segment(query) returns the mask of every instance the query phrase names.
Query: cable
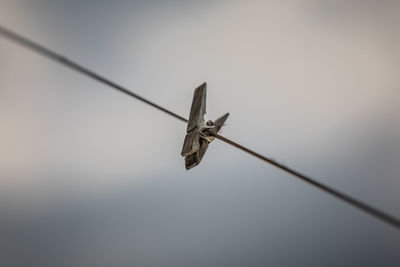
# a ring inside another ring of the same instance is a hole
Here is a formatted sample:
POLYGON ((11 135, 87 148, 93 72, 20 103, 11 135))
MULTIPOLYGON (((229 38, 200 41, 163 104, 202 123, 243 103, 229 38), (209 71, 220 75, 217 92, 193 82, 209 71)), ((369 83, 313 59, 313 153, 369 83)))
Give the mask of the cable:
POLYGON ((356 199, 346 195, 309 177, 308 176, 288 167, 281 164, 272 159, 268 158, 241 145, 220 135, 213 135, 218 139, 235 147, 255 157, 276 167, 298 178, 303 181, 316 187, 360 209, 390 224, 399 229, 400 229, 400 221, 396 218, 362 202, 356 199))
POLYGON ((11 40, 45 56, 77 71, 96 80, 113 88, 121 92, 133 97, 154 107, 182 121, 187 122, 185 118, 175 113, 170 111, 163 107, 139 95, 134 93, 123 87, 113 82, 102 76, 97 74, 86 68, 76 63, 61 55, 54 52, 49 49, 34 42, 0 26, 0 34, 11 40))
MULTIPOLYGON (((135 98, 182 121, 187 122, 188 120, 181 116, 131 91, 80 65, 72 61, 61 55, 54 52, 49 49, 34 42, 7 29, 0 26, 0 34, 6 38, 45 56, 68 67, 94 79, 119 91, 135 98)), ((329 194, 336 197, 349 204, 395 227, 400 230, 400 220, 395 217, 384 212, 336 190, 313 179, 295 170, 285 166, 275 161, 237 143, 223 136, 217 134, 213 135, 218 139, 243 151, 292 175, 305 182, 316 187, 329 194)))

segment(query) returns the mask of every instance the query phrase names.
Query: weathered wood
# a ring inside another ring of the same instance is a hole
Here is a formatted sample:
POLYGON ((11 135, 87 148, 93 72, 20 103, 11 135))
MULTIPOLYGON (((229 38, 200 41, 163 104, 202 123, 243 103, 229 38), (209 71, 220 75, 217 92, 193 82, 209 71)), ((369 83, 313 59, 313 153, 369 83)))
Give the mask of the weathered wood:
POLYGON ((226 113, 226 114, 222 116, 216 120, 215 120, 213 124, 214 124, 214 128, 213 126, 209 131, 214 134, 217 134, 220 130, 229 116, 229 113, 226 113))
POLYGON ((187 128, 187 132, 189 132, 196 128, 197 128, 205 123, 204 118, 205 113, 206 115, 206 91, 207 87, 206 83, 204 83, 197 88, 196 87, 193 97, 190 114, 187 128))
POLYGON ((195 89, 187 128, 187 134, 186 134, 182 149, 181 154, 185 159, 185 168, 188 170, 198 165, 202 159, 207 149, 210 142, 214 140, 214 136, 213 135, 218 133, 228 117, 230 113, 227 113, 223 116, 219 118, 214 122, 210 121, 206 124, 205 121, 204 116, 206 112, 206 83, 204 83, 195 89))
POLYGON ((199 136, 196 129, 195 129, 190 132, 186 134, 181 153, 182 156, 187 156, 197 151, 200 147, 199 136))
POLYGON ((202 138, 200 138, 200 148, 196 151, 193 153, 185 157, 185 168, 188 170, 198 165, 202 159, 208 147, 209 143, 208 141, 202 138))

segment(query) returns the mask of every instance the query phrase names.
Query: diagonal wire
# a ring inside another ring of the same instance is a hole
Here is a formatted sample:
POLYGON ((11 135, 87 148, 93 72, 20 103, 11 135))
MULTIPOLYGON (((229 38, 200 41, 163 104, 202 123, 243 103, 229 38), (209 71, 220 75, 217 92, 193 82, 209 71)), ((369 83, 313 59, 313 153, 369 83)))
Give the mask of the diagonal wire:
POLYGON ((94 79, 115 89, 150 105, 182 121, 187 122, 185 118, 143 97, 131 91, 88 69, 76 63, 61 55, 54 52, 49 49, 34 42, 0 26, 0 33, 5 37, 37 52, 68 67, 73 69, 94 79))
MULTIPOLYGON (((1 26, 0 27, 0 34, 8 39, 45 56, 46 57, 64 65, 70 68, 94 79, 115 89, 166 113, 175 118, 184 122, 189 121, 181 116, 123 87, 94 72, 67 58, 43 46, 24 37, 1 26)), ((329 194, 381 220, 386 223, 395 227, 400 231, 400 220, 395 217, 356 199, 328 186, 323 184, 300 172, 290 168, 278 162, 260 154, 227 138, 221 135, 215 134, 214 136, 218 139, 239 149, 255 157, 280 169, 311 185, 312 185, 329 194)))

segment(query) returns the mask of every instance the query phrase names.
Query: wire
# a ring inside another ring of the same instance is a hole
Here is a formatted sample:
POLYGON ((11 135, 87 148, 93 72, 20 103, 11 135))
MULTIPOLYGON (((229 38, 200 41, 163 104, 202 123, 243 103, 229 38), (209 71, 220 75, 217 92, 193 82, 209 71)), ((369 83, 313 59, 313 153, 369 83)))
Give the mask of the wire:
MULTIPOLYGON (((0 25, 0 34, 8 39, 28 48, 68 67, 94 79, 115 89, 168 114, 175 118, 184 122, 188 122, 188 120, 181 116, 131 91, 84 67, 55 52, 5 28, 0 25)), ((297 171, 277 162, 231 140, 221 135, 213 135, 218 139, 243 151, 292 175, 305 182, 316 187, 329 194, 381 220, 386 223, 395 227, 400 230, 400 220, 393 216, 360 201, 319 182, 297 171)))
POLYGON ((115 89, 121 92, 133 97, 154 107, 182 121, 187 122, 185 118, 175 113, 170 111, 163 107, 137 94, 132 92, 125 88, 113 82, 102 76, 97 74, 90 70, 76 63, 61 55, 54 52, 49 49, 34 42, 0 26, 0 33, 7 38, 16 42, 47 57, 60 63, 77 71, 94 79, 115 89))
POLYGON ((336 190, 315 180, 300 172, 283 165, 272 159, 268 158, 241 145, 220 135, 213 135, 217 138, 253 156, 274 166, 298 178, 303 181, 316 187, 360 209, 400 229, 400 221, 396 218, 362 202, 358 200, 336 190))

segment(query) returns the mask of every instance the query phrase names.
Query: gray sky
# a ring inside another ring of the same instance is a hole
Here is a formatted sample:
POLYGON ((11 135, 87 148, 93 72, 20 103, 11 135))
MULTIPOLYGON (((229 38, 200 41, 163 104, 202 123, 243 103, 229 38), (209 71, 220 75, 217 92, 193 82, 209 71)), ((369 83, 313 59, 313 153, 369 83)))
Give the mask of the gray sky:
MULTIPOLYGON (((190 172, 186 171, 180 153, 186 125, 154 109, 0 38, 0 232, 2 236, 0 261, 3 265, 110 266, 325 266, 399 266, 400 234, 396 230, 289 176, 219 141, 213 142, 201 164, 190 172)), ((187 118, 194 88, 204 81, 208 83, 207 115, 212 119, 228 111, 231 115, 222 134, 272 157, 346 193, 400 217, 400 128, 397 122, 400 113, 399 18, 400 5, 394 1, 54 1, 0 0, 0 24, 41 43, 187 118)))

